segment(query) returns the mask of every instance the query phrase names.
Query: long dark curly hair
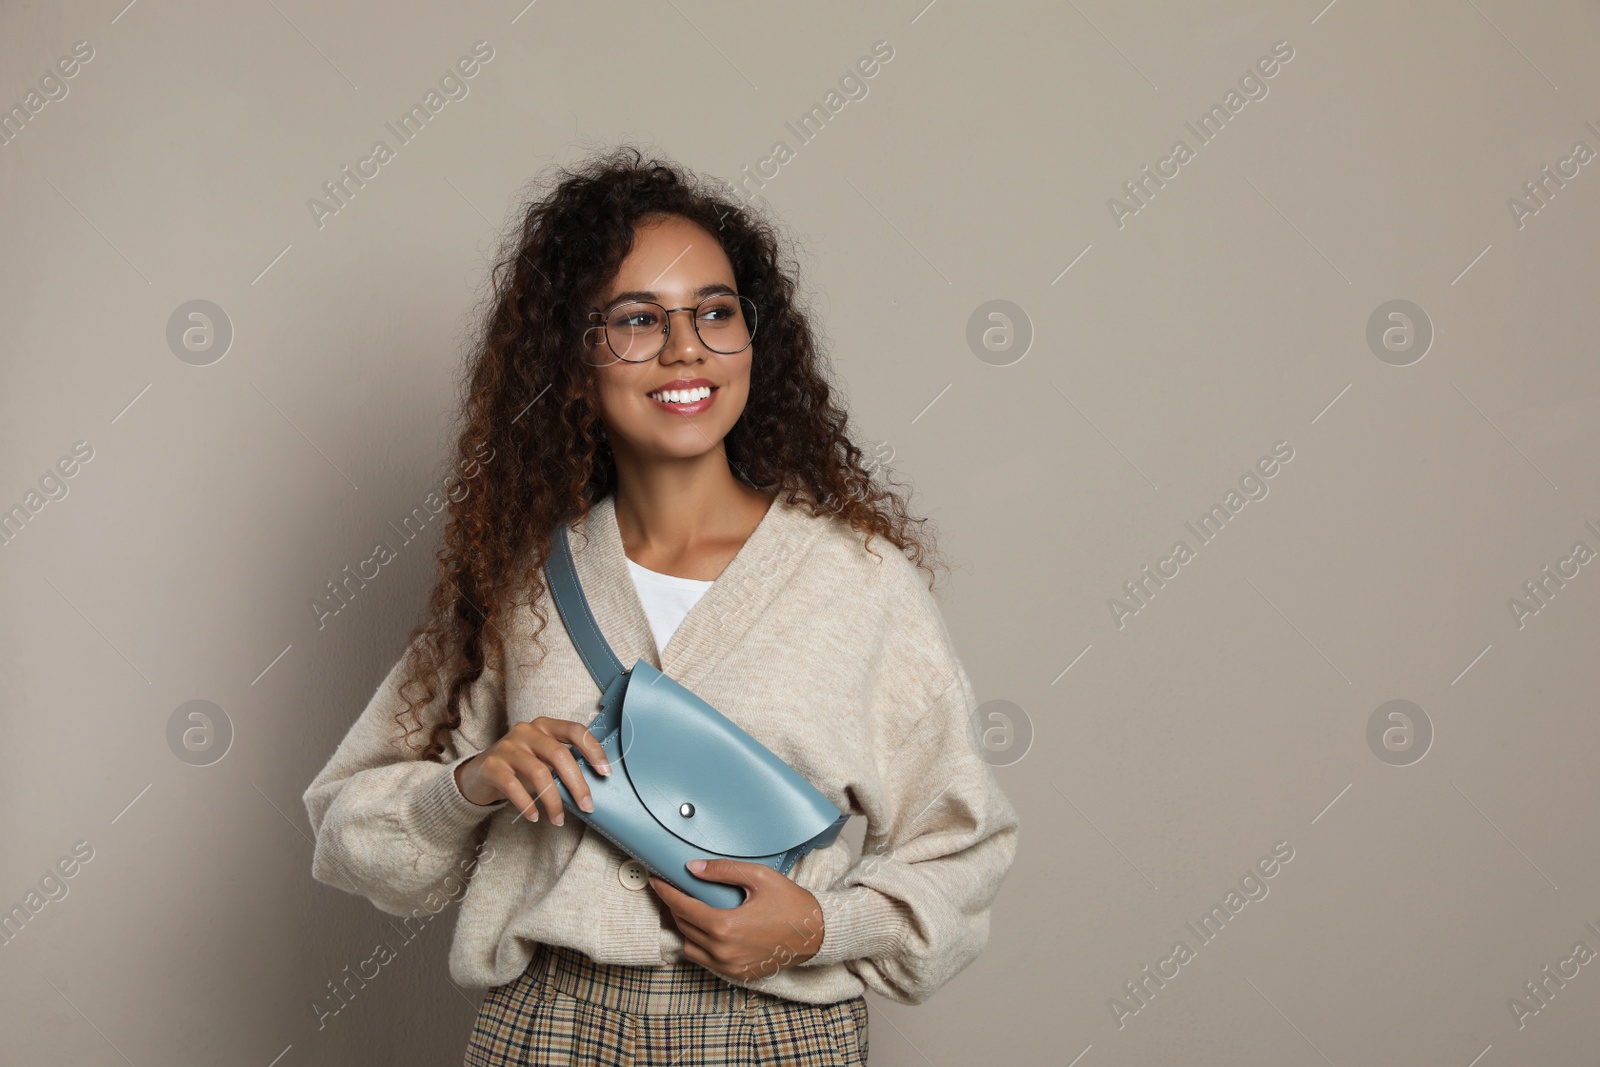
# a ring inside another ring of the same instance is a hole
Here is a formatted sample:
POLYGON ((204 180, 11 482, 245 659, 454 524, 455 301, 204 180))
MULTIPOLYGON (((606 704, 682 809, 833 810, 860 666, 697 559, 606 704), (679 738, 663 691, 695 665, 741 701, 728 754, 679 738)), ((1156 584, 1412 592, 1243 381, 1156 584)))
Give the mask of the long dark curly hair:
POLYGON ((436 580, 422 622, 413 629, 401 692, 421 688, 396 717, 406 740, 426 726, 418 709, 435 702, 437 683, 449 691, 420 759, 441 754, 447 734, 461 724, 460 700, 490 664, 504 664, 503 630, 525 589, 542 634, 549 620, 536 606, 544 587, 542 570, 557 524, 583 516, 617 486, 614 457, 604 434, 595 375, 580 354, 588 313, 631 249, 636 225, 651 215, 682 215, 718 237, 740 289, 756 306, 758 327, 747 407, 722 443, 732 473, 748 486, 843 521, 870 541, 880 535, 928 574, 931 591, 942 563, 902 499, 848 435, 847 414, 833 399, 831 373, 796 292, 798 269, 772 224, 711 180, 625 145, 535 180, 518 232, 506 236, 491 275, 492 285, 463 377, 457 450, 460 466, 475 473, 459 500, 452 491, 436 580))

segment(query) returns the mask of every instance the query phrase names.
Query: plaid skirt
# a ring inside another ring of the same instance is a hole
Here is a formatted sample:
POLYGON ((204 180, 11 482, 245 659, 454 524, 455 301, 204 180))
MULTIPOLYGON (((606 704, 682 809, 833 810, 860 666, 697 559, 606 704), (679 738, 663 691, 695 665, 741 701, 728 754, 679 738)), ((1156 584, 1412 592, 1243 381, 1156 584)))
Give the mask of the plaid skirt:
POLYGON ((571 948, 540 944, 523 976, 488 991, 477 1015, 463 1067, 548 1067, 552 1065, 603 1065, 607 1067, 746 1065, 766 1067, 851 1067, 868 1063, 868 1010, 863 996, 824 1005, 803 1003, 733 985, 711 971, 689 961, 662 968, 604 965, 571 948))

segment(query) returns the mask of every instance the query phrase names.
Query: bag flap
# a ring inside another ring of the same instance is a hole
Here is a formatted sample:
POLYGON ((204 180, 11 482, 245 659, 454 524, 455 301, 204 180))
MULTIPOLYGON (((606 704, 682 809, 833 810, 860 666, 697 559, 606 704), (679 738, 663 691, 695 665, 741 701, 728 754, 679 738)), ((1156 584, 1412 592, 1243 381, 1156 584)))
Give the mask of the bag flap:
POLYGON ((702 850, 734 857, 761 857, 781 854, 812 839, 839 819, 840 810, 792 768, 698 696, 641 658, 630 672, 621 715, 621 750, 627 773, 642 804, 665 829, 702 850))

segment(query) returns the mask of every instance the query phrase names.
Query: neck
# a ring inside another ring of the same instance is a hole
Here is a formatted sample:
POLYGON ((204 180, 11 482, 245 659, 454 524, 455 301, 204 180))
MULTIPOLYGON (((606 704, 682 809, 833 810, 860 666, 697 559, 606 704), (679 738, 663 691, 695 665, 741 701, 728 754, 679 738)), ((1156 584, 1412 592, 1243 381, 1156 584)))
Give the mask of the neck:
POLYGON ((660 555, 675 556, 704 541, 744 536, 764 513, 771 498, 739 481, 729 468, 724 451, 719 447, 693 458, 649 458, 617 456, 618 483, 615 497, 617 524, 626 547, 631 551, 648 551, 660 555))

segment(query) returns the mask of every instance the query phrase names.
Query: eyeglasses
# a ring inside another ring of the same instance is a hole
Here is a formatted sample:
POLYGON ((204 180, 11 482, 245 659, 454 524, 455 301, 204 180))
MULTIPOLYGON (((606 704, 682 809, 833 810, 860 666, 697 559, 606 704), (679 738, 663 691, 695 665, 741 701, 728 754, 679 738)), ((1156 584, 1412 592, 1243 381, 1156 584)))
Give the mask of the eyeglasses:
POLYGON ((749 347, 753 341, 757 321, 755 305, 751 299, 742 295, 722 293, 708 297, 696 306, 669 309, 650 301, 628 301, 620 303, 605 311, 591 311, 589 317, 592 324, 585 332, 585 360, 592 365, 606 365, 596 331, 603 337, 605 345, 616 358, 628 362, 645 362, 657 357, 664 348, 670 335, 672 313, 692 310, 695 333, 704 347, 717 354, 735 354, 749 347))

